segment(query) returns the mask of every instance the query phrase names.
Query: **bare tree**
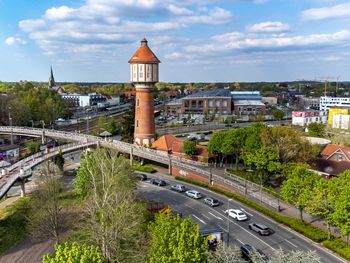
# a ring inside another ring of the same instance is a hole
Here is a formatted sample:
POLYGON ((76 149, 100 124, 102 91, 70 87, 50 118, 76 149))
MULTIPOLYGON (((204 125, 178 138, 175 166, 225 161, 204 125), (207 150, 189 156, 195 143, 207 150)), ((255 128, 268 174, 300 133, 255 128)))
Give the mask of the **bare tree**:
POLYGON ((43 169, 39 171, 38 185, 37 190, 32 194, 30 205, 30 212, 28 218, 28 223, 29 229, 33 236, 40 237, 53 238, 58 244, 60 241, 60 231, 64 224, 64 220, 59 196, 62 186, 60 179, 62 175, 59 169, 54 164, 48 161, 43 164, 43 169))
POLYGON ((94 242, 101 250, 102 256, 113 262, 141 262, 145 249, 140 247, 144 246, 144 230, 141 229, 145 219, 145 209, 143 205, 136 201, 135 193, 136 183, 130 166, 126 160, 122 158, 117 158, 116 154, 103 150, 99 149, 89 155, 80 170, 77 177, 81 176, 89 190, 87 195, 84 209, 86 218, 84 233, 87 239, 94 242))

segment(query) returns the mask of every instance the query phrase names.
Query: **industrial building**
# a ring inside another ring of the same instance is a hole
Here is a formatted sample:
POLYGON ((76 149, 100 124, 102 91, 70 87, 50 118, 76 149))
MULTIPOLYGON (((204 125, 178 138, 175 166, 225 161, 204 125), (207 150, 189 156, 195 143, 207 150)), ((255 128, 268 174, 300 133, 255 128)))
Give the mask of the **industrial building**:
POLYGON ((328 110, 332 107, 350 107, 350 97, 337 97, 323 96, 321 97, 320 98, 320 105, 319 109, 322 111, 330 111, 328 110))

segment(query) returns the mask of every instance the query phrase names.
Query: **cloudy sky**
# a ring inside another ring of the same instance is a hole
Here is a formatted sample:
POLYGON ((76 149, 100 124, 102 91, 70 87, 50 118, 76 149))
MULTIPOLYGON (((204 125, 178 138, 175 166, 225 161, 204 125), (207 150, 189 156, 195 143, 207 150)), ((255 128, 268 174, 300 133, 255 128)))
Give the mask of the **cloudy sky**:
POLYGON ((264 81, 280 81, 306 79, 340 78, 342 80, 350 80, 350 1, 326 0, 49 0, 0 0, 0 81, 34 80, 44 81, 48 79, 50 65, 53 66, 56 81, 123 82, 129 82, 129 67, 127 62, 139 45, 139 40, 144 37, 148 38, 150 46, 162 62, 160 69, 160 80, 169 82, 264 81))

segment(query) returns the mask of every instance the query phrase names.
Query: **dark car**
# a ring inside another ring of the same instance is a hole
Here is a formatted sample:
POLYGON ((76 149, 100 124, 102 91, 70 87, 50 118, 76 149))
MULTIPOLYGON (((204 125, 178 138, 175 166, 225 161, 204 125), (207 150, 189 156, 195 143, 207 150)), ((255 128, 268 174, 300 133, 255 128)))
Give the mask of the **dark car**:
POLYGON ((166 186, 166 182, 164 180, 158 179, 151 179, 150 182, 152 184, 160 186, 166 186))
POLYGON ((147 175, 140 173, 136 173, 135 176, 142 181, 144 181, 148 179, 147 175))
POLYGON ((258 256, 259 254, 262 260, 267 261, 268 259, 267 255, 263 253, 260 249, 256 249, 252 247, 252 246, 248 244, 243 244, 240 249, 242 258, 248 261, 249 262, 253 262, 252 259, 252 257, 253 253, 257 253, 258 256))
POLYGON ((251 223, 250 225, 249 223, 249 228, 254 231, 261 235, 269 235, 273 233, 273 231, 268 227, 262 224, 258 223, 251 223))
POLYGON ((221 205, 220 204, 218 200, 210 197, 208 197, 204 199, 204 203, 212 207, 217 206, 221 205))

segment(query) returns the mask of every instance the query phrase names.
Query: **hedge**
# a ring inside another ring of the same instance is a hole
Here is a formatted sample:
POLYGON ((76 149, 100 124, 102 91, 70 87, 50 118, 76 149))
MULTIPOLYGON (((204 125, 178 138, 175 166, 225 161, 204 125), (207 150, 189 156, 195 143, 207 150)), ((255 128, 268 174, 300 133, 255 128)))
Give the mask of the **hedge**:
POLYGON ((337 253, 349 261, 350 261, 350 247, 347 243, 340 239, 330 239, 332 240, 327 240, 323 242, 323 245, 333 251, 337 253))
POLYGON ((321 242, 327 239, 327 233, 324 231, 310 224, 294 218, 280 215, 246 198, 231 192, 223 190, 214 186, 210 186, 206 183, 198 182, 185 178, 177 176, 176 179, 182 181, 202 187, 209 189, 213 191, 224 195, 230 198, 232 198, 245 204, 260 212, 269 217, 280 223, 282 223, 316 242, 321 242))
POLYGON ((149 165, 133 164, 133 167, 132 165, 133 170, 147 173, 152 173, 156 171, 153 167, 149 165))

